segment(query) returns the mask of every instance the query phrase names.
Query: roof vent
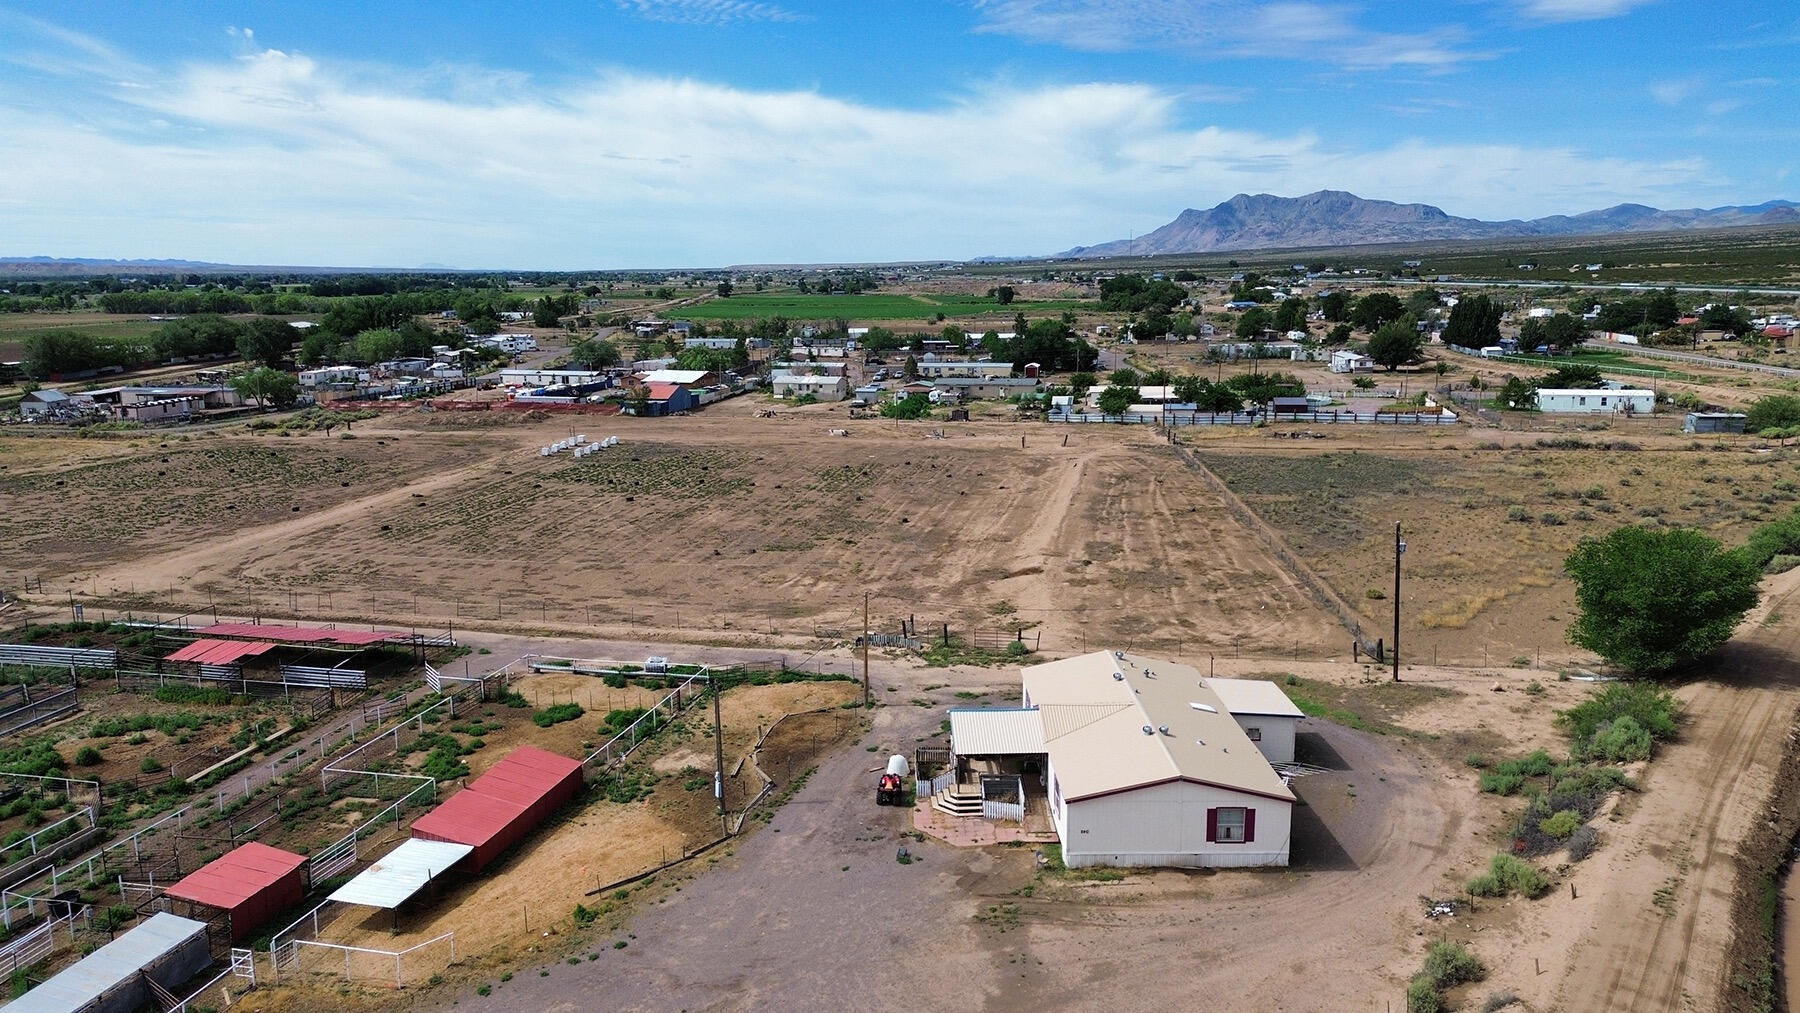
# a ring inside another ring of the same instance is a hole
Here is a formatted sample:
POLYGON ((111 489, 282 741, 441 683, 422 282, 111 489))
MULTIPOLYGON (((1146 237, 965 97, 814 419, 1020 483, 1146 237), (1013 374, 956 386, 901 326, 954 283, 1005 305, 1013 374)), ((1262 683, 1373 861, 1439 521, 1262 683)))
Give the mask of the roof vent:
POLYGON ((1211 705, 1201 702, 1190 702, 1190 707, 1196 710, 1214 714, 1218 713, 1218 709, 1211 705))
POLYGON ((1116 671, 1112 673, 1112 677, 1117 681, 1123 681, 1124 677, 1122 673, 1116 671))
POLYGON ((1152 726, 1148 725, 1144 725, 1142 728, 1143 733, 1148 736, 1154 734, 1154 730, 1152 726))
POLYGON ((1154 678, 1154 673, 1150 669, 1146 668, 1144 670, 1144 674, 1146 678, 1154 678))
POLYGON ((1200 746, 1204 746, 1207 744, 1201 739, 1196 739, 1196 744, 1200 746))
POLYGON ((1160 725, 1162 726, 1158 726, 1158 730, 1161 734, 1166 735, 1170 734, 1169 726, 1165 725, 1160 725))
POLYGON ((1122 651, 1114 651, 1114 657, 1122 661, 1125 657, 1125 653, 1122 651))

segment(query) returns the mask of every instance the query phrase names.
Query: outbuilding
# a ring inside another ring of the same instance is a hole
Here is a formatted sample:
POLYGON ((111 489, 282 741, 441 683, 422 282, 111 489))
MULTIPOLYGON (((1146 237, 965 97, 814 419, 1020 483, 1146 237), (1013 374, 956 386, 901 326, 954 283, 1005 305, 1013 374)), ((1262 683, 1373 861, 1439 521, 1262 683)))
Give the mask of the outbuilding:
POLYGON ((274 916, 300 903, 305 893, 306 857, 251 841, 200 868, 164 891, 179 913, 206 917, 210 920, 214 912, 224 912, 232 942, 239 943, 274 916))
POLYGON ((414 823, 411 836, 418 839, 466 845, 475 849, 463 866, 476 873, 518 842, 576 794, 582 783, 581 762, 528 746, 521 746, 462 790, 414 823))
POLYGON ((1682 431, 1689 433, 1745 433, 1747 417, 1744 413, 1724 412, 1691 412, 1686 415, 1682 431))
POLYGON ((172 990, 180 987, 212 963, 206 924, 167 913, 157 913, 8 1004, 8 1013, 132 1013, 152 1001, 152 989, 172 990))

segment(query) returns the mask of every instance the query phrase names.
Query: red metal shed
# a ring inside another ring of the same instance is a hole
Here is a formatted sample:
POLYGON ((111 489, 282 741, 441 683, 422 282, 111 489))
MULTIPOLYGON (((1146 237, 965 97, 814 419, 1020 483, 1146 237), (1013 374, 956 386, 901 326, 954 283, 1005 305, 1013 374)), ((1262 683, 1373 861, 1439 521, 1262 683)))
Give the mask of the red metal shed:
POLYGON ((233 942, 240 942, 270 918, 301 901, 305 891, 304 874, 306 857, 251 841, 237 848, 184 878, 165 891, 167 897, 228 911, 233 942))
POLYGON ((577 792, 582 784, 581 762, 527 746, 521 746, 458 793, 415 822, 411 831, 414 838, 465 844, 476 848, 468 860, 470 871, 479 871, 534 829, 577 792))

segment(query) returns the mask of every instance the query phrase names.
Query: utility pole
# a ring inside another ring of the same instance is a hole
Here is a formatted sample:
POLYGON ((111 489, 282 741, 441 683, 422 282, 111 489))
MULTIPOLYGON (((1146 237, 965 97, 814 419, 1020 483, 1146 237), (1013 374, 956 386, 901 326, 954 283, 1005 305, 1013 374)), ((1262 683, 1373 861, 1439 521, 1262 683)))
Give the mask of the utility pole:
POLYGON ((715 780, 714 784, 715 796, 720 812, 724 812, 723 791, 723 748, 721 718, 720 695, 721 688, 716 673, 709 671, 708 676, 711 691, 713 708, 715 749, 715 780))
POLYGON ((869 615, 870 592, 865 591, 863 634, 862 635, 862 660, 864 699, 863 704, 866 710, 871 704, 871 690, 869 672, 869 642, 870 638, 869 615))
POLYGON ((1406 549, 1406 544, 1402 539, 1401 522, 1395 521, 1395 560, 1394 583, 1393 633, 1392 646, 1392 677, 1395 682, 1400 682, 1399 666, 1400 662, 1401 557, 1406 549))

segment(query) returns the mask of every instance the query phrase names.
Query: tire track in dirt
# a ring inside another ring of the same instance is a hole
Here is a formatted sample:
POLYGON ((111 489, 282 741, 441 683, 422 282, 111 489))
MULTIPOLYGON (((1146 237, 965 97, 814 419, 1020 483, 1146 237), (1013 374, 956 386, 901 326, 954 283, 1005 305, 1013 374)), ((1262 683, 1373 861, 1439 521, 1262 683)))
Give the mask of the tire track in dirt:
POLYGON ((1770 791, 1800 691, 1800 675, 1791 668, 1800 636, 1792 623, 1760 626, 1725 650, 1715 679, 1683 688, 1684 720, 1680 741, 1665 748, 1651 766, 1643 804, 1612 835, 1611 847, 1625 849, 1629 857, 1598 889, 1585 938, 1570 951, 1553 1008, 1575 1010, 1717 1009, 1729 979, 1726 955, 1732 941, 1732 905, 1737 876, 1737 853, 1770 791), (1657 891, 1669 890, 1669 900, 1657 907, 1657 891))

